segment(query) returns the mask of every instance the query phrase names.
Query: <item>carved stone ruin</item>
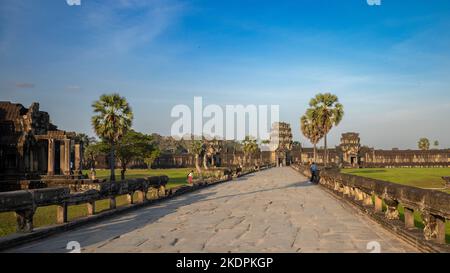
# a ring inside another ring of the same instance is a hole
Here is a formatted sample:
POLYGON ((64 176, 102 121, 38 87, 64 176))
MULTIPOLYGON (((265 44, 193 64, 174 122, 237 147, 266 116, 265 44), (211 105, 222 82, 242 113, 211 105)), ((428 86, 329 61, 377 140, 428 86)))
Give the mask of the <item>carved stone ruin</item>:
POLYGON ((75 140, 76 133, 58 130, 56 126, 52 124, 48 113, 39 110, 39 103, 33 103, 28 109, 22 105, 9 102, 0 102, 0 130, 2 133, 0 137, 0 191, 11 190, 17 190, 24 186, 26 188, 30 185, 33 180, 49 181, 50 182, 54 181, 63 183, 67 180, 78 179, 82 179, 83 153, 83 145, 75 140))

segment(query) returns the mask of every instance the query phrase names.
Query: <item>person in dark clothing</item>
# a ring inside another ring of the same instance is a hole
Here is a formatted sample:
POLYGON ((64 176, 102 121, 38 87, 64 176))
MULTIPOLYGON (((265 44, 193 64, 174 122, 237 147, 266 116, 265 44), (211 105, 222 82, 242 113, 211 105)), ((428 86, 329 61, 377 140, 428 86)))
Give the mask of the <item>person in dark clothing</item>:
POLYGON ((314 161, 310 167, 311 177, 310 182, 316 182, 317 178, 317 174, 318 168, 314 161))

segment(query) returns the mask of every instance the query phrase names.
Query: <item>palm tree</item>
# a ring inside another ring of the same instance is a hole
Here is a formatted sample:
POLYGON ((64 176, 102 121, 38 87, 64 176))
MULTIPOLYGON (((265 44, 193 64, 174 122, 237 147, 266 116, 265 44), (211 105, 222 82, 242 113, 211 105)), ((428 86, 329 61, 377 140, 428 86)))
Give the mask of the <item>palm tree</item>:
POLYGON ((252 155, 256 153, 258 151, 258 147, 257 140, 249 136, 246 136, 244 140, 242 142, 244 155, 245 161, 246 166, 247 164, 247 157, 249 162, 251 163, 252 159, 252 155))
POLYGON ((430 142, 428 138, 421 138, 418 143, 418 145, 419 149, 424 150, 429 150, 430 146, 430 142))
POLYGON ((301 131, 304 136, 308 139, 310 140, 314 147, 314 161, 317 162, 317 144, 323 137, 323 133, 317 122, 318 121, 314 119, 313 112, 310 108, 301 118, 300 122, 301 126, 301 131))
POLYGON ((86 147, 90 145, 90 143, 94 143, 95 142, 95 138, 91 137, 90 138, 87 134, 81 133, 77 134, 76 133, 75 140, 76 141, 83 144, 84 147, 86 147))
POLYGON ((125 98, 116 93, 114 94, 105 94, 101 96, 99 100, 94 102, 92 105, 95 114, 92 118, 92 125, 95 132, 100 138, 109 143, 110 147, 110 168, 111 172, 110 177, 110 181, 115 181, 115 175, 114 171, 115 167, 115 147, 120 140, 126 133, 132 125, 133 115, 132 110, 125 98))
POLYGON ((198 140, 192 140, 191 145, 191 153, 194 154, 195 158, 195 166, 198 173, 201 174, 201 169, 199 165, 199 159, 202 155, 204 152, 204 147, 202 141, 198 140))
POLYGON ((325 166, 328 162, 327 137, 328 132, 329 133, 333 126, 337 126, 341 121, 344 115, 343 105, 339 103, 338 98, 336 95, 329 93, 319 93, 313 98, 311 100, 309 105, 312 110, 314 118, 317 119, 318 124, 320 127, 324 137, 324 148, 325 156, 324 160, 325 166))

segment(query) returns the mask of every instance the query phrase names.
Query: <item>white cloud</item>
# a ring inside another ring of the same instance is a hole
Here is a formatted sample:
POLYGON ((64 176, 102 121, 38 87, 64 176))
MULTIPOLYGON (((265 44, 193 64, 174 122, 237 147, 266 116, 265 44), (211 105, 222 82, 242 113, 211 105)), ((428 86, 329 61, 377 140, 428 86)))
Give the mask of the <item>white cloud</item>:
POLYGON ((96 55, 112 53, 125 53, 139 46, 148 46, 160 35, 176 22, 179 17, 181 16, 185 6, 175 1, 169 0, 146 1, 142 0, 121 0, 112 2, 96 4, 91 7, 89 12, 85 17, 85 21, 86 27, 92 32, 93 42, 92 40, 93 48, 89 49, 92 54, 96 55))

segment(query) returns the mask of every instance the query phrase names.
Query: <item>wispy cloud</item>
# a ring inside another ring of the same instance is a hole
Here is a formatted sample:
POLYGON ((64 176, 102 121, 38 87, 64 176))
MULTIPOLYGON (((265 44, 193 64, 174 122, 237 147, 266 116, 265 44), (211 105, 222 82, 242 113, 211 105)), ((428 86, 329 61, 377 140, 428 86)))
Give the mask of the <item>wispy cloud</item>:
POLYGON ((71 90, 79 90, 82 88, 80 86, 74 85, 73 85, 66 86, 66 89, 71 90))
POLYGON ((16 88, 23 89, 31 89, 35 87, 35 84, 31 83, 16 83, 15 86, 16 88))
POLYGON ((120 0, 104 5, 104 3, 94 5, 84 19, 85 25, 91 32, 92 40, 94 47, 90 51, 98 55, 100 51, 104 54, 113 53, 125 53, 140 46, 149 46, 160 35, 164 33, 182 14, 186 7, 185 5, 177 1, 171 0, 156 0, 152 1, 138 0, 120 0))

